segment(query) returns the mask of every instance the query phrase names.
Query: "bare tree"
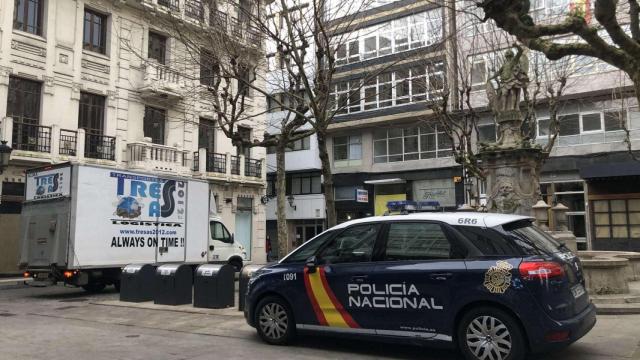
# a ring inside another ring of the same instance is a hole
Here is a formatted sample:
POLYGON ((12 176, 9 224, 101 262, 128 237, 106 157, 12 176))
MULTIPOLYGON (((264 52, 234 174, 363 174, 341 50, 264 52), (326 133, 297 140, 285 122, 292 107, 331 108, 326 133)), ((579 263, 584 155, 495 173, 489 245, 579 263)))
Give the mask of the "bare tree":
MULTIPOLYGON (((300 88, 301 83, 294 81, 276 81, 280 89, 273 91, 274 82, 267 85, 265 49, 265 36, 255 24, 267 24, 267 15, 261 2, 245 0, 239 1, 209 0, 202 2, 186 2, 183 7, 163 9, 164 14, 150 13, 145 14, 156 27, 175 40, 166 65, 148 60, 142 48, 129 47, 130 51, 143 60, 147 66, 153 66, 165 72, 174 72, 183 78, 181 82, 182 102, 194 112, 199 108, 206 109, 214 119, 215 125, 237 147, 239 155, 252 147, 272 147, 276 149, 277 165, 276 186, 278 209, 277 214, 279 245, 278 253, 280 257, 286 255, 288 234, 286 223, 285 172, 285 151, 290 144, 311 134, 313 130, 301 130, 308 120, 304 115, 307 106, 300 88), (286 115, 267 125, 264 114, 269 111, 268 106, 285 109, 286 115), (245 125, 255 130, 250 136, 242 130, 245 125), (263 104, 265 97, 268 105, 263 104)), ((122 41, 129 42, 125 36, 122 41)))

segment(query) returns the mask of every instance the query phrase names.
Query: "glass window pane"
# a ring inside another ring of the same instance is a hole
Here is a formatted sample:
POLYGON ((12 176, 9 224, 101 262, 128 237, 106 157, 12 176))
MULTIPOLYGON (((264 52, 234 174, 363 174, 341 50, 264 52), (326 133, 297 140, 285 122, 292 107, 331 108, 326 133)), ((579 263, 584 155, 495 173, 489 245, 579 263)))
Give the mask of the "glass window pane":
POLYGON ((315 194, 323 193, 322 192, 322 187, 321 180, 320 176, 316 176, 312 177, 312 187, 311 192, 315 194))
POLYGON ((386 140, 382 140, 384 141, 375 141, 374 144, 374 156, 380 156, 387 155, 387 145, 386 140))
POLYGON ((593 201, 594 209, 595 212, 608 212, 609 210, 609 204, 607 200, 600 200, 596 201, 593 201))
POLYGON ((420 143, 421 151, 435 151, 436 149, 436 135, 434 134, 428 134, 426 135, 422 135, 421 138, 420 143))
POLYGON ((612 200, 610 201, 611 205, 611 211, 614 212, 625 212, 626 210, 626 201, 624 200, 612 200))
POLYGON ((340 263, 366 262, 371 260, 371 256, 379 228, 379 224, 367 224, 350 227, 334 238, 322 251, 318 258, 323 264, 340 263))
POLYGON ((640 211, 640 199, 629 199, 628 201, 628 205, 629 211, 640 211))
POLYGON ((640 213, 635 213, 629 213, 629 223, 634 225, 636 224, 640 225, 640 213))
POLYGON ((416 260, 449 259, 451 253, 450 244, 440 225, 424 223, 396 223, 389 226, 388 239, 385 256, 385 260, 390 261, 416 260))
POLYGON ((416 136, 412 136, 410 137, 405 137, 404 140, 404 150, 405 154, 408 153, 418 152, 418 137, 416 136))
POLYGON ((626 111, 607 111, 604 113, 605 131, 612 131, 623 130, 626 124, 626 111))
POLYGON ((626 225, 627 223, 627 214, 625 213, 613 213, 612 212, 611 217, 612 224, 617 225, 626 225))
POLYGON ((631 226, 630 229, 630 237, 635 239, 640 238, 640 226, 631 226))
POLYGON ((334 160, 346 160, 347 158, 347 145, 335 145, 334 148, 334 160))
POLYGON ((607 213, 598 213, 600 214, 595 214, 594 218, 595 222, 595 225, 609 225, 609 214, 607 213))
POLYGON ((390 155, 395 154, 402 154, 402 149, 403 143, 402 138, 397 138, 393 139, 389 139, 388 144, 388 150, 390 155))
POLYGON ((559 116, 559 135, 563 136, 576 135, 580 133, 579 116, 578 114, 573 114, 569 115, 559 116))
POLYGON ((628 236, 628 230, 626 226, 613 226, 612 229, 612 237, 615 238, 627 238, 628 236))
POLYGON ((296 194, 300 194, 301 192, 301 179, 298 177, 293 177, 291 180, 291 193, 295 195, 296 194))
POLYGON ((595 227, 596 233, 596 235, 595 233, 596 238, 609 238, 611 237, 610 228, 607 226, 597 226, 595 227))
POLYGON ((600 113, 597 113, 593 114, 587 114, 582 116, 582 121, 583 131, 595 131, 602 130, 601 123, 601 118, 600 113))
POLYGON ((550 131, 549 127, 550 125, 550 120, 548 119, 541 119, 537 121, 538 125, 538 136, 546 136, 550 135, 550 131))
POLYGON ((352 160, 359 160, 362 158, 361 145, 362 144, 350 144, 349 147, 349 159, 352 160))

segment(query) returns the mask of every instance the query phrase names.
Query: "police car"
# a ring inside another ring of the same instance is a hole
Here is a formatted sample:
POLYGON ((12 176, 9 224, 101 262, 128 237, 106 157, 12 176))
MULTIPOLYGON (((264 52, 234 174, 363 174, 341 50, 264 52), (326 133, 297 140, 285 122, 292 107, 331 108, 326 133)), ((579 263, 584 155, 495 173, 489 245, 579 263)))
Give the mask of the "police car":
POLYGON ((580 260, 567 249, 533 225, 531 218, 513 215, 477 213, 418 213, 406 215, 364 218, 340 224, 311 239, 277 263, 259 270, 250 278, 246 296, 245 319, 267 343, 280 345, 289 343, 298 332, 320 332, 397 341, 425 342, 434 346, 458 347, 468 359, 520 360, 529 352, 542 352, 565 346, 581 338, 595 325, 596 315, 585 289, 580 260))

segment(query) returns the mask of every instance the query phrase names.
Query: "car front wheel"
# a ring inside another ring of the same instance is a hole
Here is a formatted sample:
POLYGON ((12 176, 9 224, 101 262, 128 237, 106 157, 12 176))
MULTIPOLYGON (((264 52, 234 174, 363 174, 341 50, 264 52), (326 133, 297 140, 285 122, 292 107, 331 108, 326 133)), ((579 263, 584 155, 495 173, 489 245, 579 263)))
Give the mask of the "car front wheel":
POLYGON ((464 315, 458 327, 457 338, 459 347, 466 359, 473 360, 524 360, 526 353, 526 346, 523 334, 516 320, 510 315, 500 309, 489 307, 479 307, 468 312, 464 315))
POLYGON ((266 342, 275 345, 285 345, 291 342, 295 335, 295 323, 290 309, 287 303, 281 298, 273 296, 268 296, 260 301, 256 307, 255 318, 255 322, 258 334, 266 342))

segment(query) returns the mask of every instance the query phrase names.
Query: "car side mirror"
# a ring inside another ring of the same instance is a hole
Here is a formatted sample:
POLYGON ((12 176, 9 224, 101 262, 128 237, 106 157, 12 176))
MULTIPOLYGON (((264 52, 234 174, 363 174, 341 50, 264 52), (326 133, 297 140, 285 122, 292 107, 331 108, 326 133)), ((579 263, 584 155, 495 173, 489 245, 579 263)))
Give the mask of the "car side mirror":
POLYGON ((315 273, 318 263, 317 258, 316 256, 312 256, 308 258, 305 265, 307 268, 309 273, 315 273))
POLYGON ((229 239, 229 243, 232 244, 234 243, 234 234, 231 234, 229 239))

